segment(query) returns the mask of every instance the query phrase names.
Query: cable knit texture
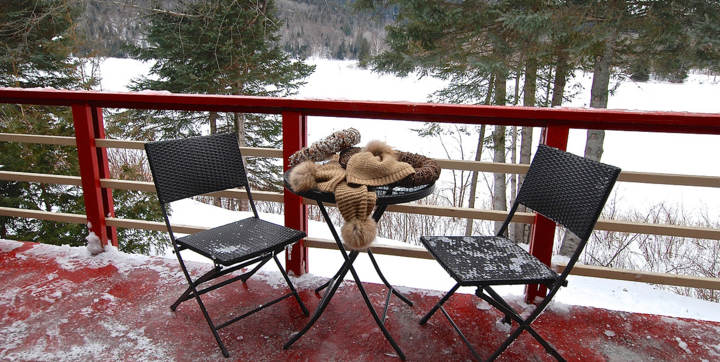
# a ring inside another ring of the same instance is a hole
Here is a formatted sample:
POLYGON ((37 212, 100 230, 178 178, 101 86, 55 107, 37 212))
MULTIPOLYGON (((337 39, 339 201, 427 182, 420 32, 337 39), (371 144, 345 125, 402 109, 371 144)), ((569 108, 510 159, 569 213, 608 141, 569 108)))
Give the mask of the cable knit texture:
POLYGON ((345 180, 346 174, 345 170, 340 165, 337 161, 331 161, 325 164, 317 166, 315 171, 317 186, 316 188, 321 191, 328 192, 334 192, 337 186, 340 182, 345 180))
POLYGON ((308 147, 303 148, 292 155, 288 158, 288 165, 292 167, 304 161, 321 161, 325 160, 334 154, 359 143, 361 139, 359 131, 353 128, 349 128, 343 130, 337 131, 326 137, 313 143, 308 147))
POLYGON ((398 186, 407 187, 412 187, 429 184, 435 182, 440 176, 441 169, 436 161, 422 155, 406 152, 397 152, 398 160, 409 164, 413 167, 415 172, 397 183, 398 186))
POLYGON ((412 166, 406 163, 397 161, 393 153, 384 152, 377 156, 370 152, 366 151, 357 153, 350 158, 347 165, 347 181, 351 183, 372 186, 388 185, 399 181, 415 172, 412 166))
POLYGON ((363 185, 352 187, 345 182, 341 182, 335 189, 335 196, 338 208, 343 218, 346 222, 341 229, 341 235, 346 246, 351 249, 360 250, 364 250, 368 248, 376 236, 376 223, 370 216, 375 206, 376 200, 376 192, 368 191, 367 186, 363 185))
MULTIPOLYGON (((340 162, 344 155, 336 156, 326 164, 316 164, 310 161, 301 162, 291 170, 288 181, 292 189, 297 192, 302 192, 314 189, 325 192, 333 192, 339 210, 345 222, 341 229, 341 234, 346 248, 357 250, 364 250, 368 248, 376 237, 377 229, 376 223, 370 216, 375 207, 377 197, 375 191, 368 191, 368 186, 379 186, 393 184, 415 173, 414 169, 410 164, 398 161, 396 151, 382 141, 371 141, 362 149, 354 149, 347 153, 347 167, 343 168, 340 162)), ((318 147, 323 152, 330 151, 330 148, 318 147)))

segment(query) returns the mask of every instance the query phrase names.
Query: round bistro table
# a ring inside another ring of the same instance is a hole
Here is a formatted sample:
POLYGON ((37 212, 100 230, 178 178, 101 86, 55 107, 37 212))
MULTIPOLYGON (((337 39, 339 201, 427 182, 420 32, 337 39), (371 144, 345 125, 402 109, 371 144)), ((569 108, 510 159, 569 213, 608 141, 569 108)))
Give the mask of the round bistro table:
MULTIPOLYGON (((316 201, 325 221, 328 226, 340 252, 344 258, 344 262, 336 274, 327 282, 316 289, 316 293, 329 286, 325 292, 311 319, 300 332, 296 333, 282 348, 288 348, 308 331, 323 313, 348 271, 350 271, 357 286, 372 316, 388 341, 398 354, 401 359, 405 361, 405 356, 384 325, 390 299, 393 294, 410 306, 414 305, 411 301, 396 290, 385 278, 370 248, 367 249, 367 253, 378 275, 388 289, 382 318, 379 317, 372 304, 353 265, 354 262, 359 254, 358 250, 347 251, 344 246, 340 237, 332 222, 324 205, 326 203, 336 203, 334 193, 312 190, 304 192, 296 192, 290 186, 288 180, 290 169, 284 175, 284 185, 289 191, 299 196, 316 201)), ((410 188, 386 186, 368 187, 368 191, 373 191, 377 194, 376 206, 371 216, 377 223, 389 205, 404 203, 419 200, 431 194, 434 189, 434 183, 410 188)))

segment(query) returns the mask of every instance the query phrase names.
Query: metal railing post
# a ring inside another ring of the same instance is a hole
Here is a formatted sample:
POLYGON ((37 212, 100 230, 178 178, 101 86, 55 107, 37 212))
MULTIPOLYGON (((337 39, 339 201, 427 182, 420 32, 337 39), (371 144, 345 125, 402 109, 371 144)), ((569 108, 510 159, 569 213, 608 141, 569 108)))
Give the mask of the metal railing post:
MULTIPOLYGON (((283 147, 283 171, 289 170, 288 158, 294 153, 307 145, 307 116, 297 112, 283 112, 282 117, 283 147)), ((306 232, 306 234, 308 229, 307 208, 302 202, 300 197, 286 190, 284 190, 284 199, 285 226, 306 232)), ((286 251, 285 261, 287 271, 293 273, 298 276, 309 272, 308 257, 308 249, 303 239, 286 251)))
POLYGON ((104 127, 102 123, 102 109, 85 104, 72 104, 73 119, 81 179, 86 216, 88 221, 90 230, 99 238, 103 247, 109 240, 117 247, 117 237, 115 228, 108 227, 106 223, 106 217, 114 216, 114 207, 110 190, 103 190, 100 184, 100 177, 110 177, 106 150, 97 148, 95 142, 95 137, 104 137, 104 127))
MULTIPOLYGON (((533 222, 529 249, 531 254, 550 267, 551 263, 554 243, 555 230, 556 226, 554 222, 536 213, 533 222)), ((569 127, 546 127, 544 144, 566 151, 569 132, 569 127)), ((544 298, 547 293, 547 289, 546 285, 532 284, 525 287, 525 303, 533 303, 537 297, 544 298)))

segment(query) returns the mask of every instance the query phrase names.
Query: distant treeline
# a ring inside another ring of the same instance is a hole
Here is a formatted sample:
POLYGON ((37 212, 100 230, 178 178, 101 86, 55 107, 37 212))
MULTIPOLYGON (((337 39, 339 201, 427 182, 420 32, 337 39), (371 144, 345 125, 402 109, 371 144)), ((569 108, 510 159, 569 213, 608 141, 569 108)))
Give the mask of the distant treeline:
MULTIPOLYGON (((275 0, 278 16, 285 23, 280 32, 282 47, 290 54, 303 58, 314 55, 338 59, 357 59, 364 60, 384 49, 384 27, 392 21, 392 11, 387 11, 382 14, 375 15, 354 10, 352 0, 275 0)), ((86 55, 118 57, 128 57, 126 43, 139 44, 143 42, 142 29, 147 26, 148 16, 155 4, 161 4, 166 9, 172 9, 180 0, 166 0, 162 1, 142 0, 119 1, 109 0, 84 0, 86 4, 85 11, 80 20, 78 28, 87 40, 86 55)))

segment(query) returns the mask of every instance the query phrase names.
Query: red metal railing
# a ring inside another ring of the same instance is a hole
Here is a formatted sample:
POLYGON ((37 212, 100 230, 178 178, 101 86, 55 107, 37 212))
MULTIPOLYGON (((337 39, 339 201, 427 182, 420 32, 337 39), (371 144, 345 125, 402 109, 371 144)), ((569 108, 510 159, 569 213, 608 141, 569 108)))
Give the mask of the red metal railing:
MULTIPOLYGON (((87 217, 91 225, 91 229, 105 244, 109 239, 117 246, 116 232, 105 224, 105 216, 114 214, 111 190, 100 186, 100 178, 109 177, 106 150, 95 145, 95 138, 105 138, 101 107, 117 108, 162 109, 197 111, 215 111, 278 114, 282 114, 284 169, 287 169, 287 157, 305 145, 307 141, 307 116, 314 116, 423 121, 449 123, 508 125, 547 127, 545 143, 562 149, 566 148, 569 128, 705 134, 720 134, 720 114, 679 113, 675 112, 634 112, 611 110, 485 106, 384 102, 309 100, 278 98, 157 93, 119 93, 34 89, 0 88, 0 103, 72 106, 87 217)), ((530 246, 531 253, 549 265, 553 247, 555 225, 545 218, 536 216, 530 246)), ((307 210, 299 198, 285 191, 285 221, 287 226, 307 231, 307 210)), ((285 254, 288 269, 299 275, 308 271, 307 248, 301 243, 285 254)), ((545 291, 540 288, 529 288, 526 297, 529 301, 545 291)))

